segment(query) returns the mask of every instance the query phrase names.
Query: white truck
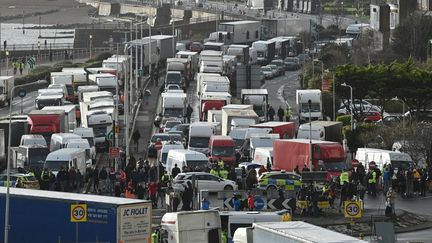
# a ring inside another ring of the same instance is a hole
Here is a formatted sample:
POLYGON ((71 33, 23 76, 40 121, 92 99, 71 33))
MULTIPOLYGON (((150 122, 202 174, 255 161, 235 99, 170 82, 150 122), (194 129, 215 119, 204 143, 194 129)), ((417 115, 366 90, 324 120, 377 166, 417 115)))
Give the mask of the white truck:
POLYGON ((336 142, 342 143, 343 135, 342 131, 343 127, 342 122, 330 121, 312 121, 314 122, 301 124, 298 129, 297 138, 307 139, 311 136, 313 140, 331 141, 336 142))
POLYGON ((257 63, 258 63, 262 65, 266 65, 271 62, 274 58, 275 54, 275 42, 273 41, 263 41, 259 40, 252 43, 252 49, 256 50, 257 56, 257 63))
POLYGON ((40 110, 47 106, 60 106, 64 105, 65 98, 64 98, 63 94, 45 94, 38 95, 35 100, 35 107, 40 110))
POLYGON ((73 83, 74 87, 76 87, 82 85, 86 85, 88 80, 87 79, 87 73, 84 68, 76 68, 70 67, 72 68, 68 68, 64 67, 66 68, 62 68, 62 72, 69 73, 73 75, 73 83))
MULTIPOLYGON (((156 40, 157 46, 157 50, 159 53, 159 61, 165 62, 167 58, 172 58, 175 56, 175 52, 176 40, 173 35, 152 35, 150 40, 156 40)), ((145 37, 142 39, 150 39, 150 37, 145 37)), ((144 54, 146 57, 148 52, 144 54)))
POLYGON ((288 222, 256 222, 249 228, 238 228, 235 232, 233 238, 233 243, 252 243, 261 242, 284 243, 332 243, 336 242, 341 243, 366 243, 366 241, 360 240, 354 237, 304 222, 300 221, 290 221, 288 222))
POLYGON ((95 136, 95 145, 96 149, 102 150, 106 148, 106 135, 110 133, 112 129, 112 116, 105 111, 100 110, 92 111, 90 112, 89 108, 90 102, 80 102, 81 120, 81 127, 93 128, 95 136))
POLYGON ((414 163, 411 157, 406 153, 388 150, 377 149, 373 148, 358 148, 354 158, 365 166, 366 170, 369 170, 369 162, 375 162, 376 168, 382 168, 384 164, 391 164, 395 171, 399 169, 405 170, 409 168, 414 166, 414 163))
POLYGON ((97 85, 101 91, 108 91, 112 93, 112 94, 116 94, 117 84, 117 76, 112 74, 106 73, 101 73, 97 74, 89 74, 88 77, 89 81, 97 85))
POLYGON ((222 108, 222 136, 228 136, 230 131, 235 128, 246 127, 246 128, 252 125, 259 123, 259 118, 257 114, 253 111, 252 106, 244 105, 228 105, 222 108), (235 108, 233 109, 229 107, 239 106, 238 110, 235 108))
POLYGON ((46 106, 41 109, 44 110, 60 110, 65 112, 65 116, 67 117, 67 124, 65 124, 65 130, 71 132, 76 128, 76 106, 74 105, 65 105, 63 106, 46 106))
POLYGON ((161 228, 161 234, 162 242, 171 243, 188 243, 192 242, 199 243, 222 243, 221 234, 221 220, 219 216, 219 212, 214 210, 201 210, 199 211, 188 211, 167 213, 162 217, 161 228))
POLYGON ((142 60, 143 62, 143 67, 149 67, 149 64, 154 65, 159 61, 157 42, 158 41, 154 39, 145 38, 141 39, 137 39, 130 41, 125 44, 125 49, 124 53, 132 55, 132 67, 134 70, 136 66, 136 62, 138 62, 138 68, 142 67, 141 66, 141 56, 143 56, 142 60), (150 52, 150 57, 148 56, 150 52))
POLYGON ((112 93, 108 91, 98 91, 96 92, 84 92, 82 95, 82 101, 87 102, 93 101, 99 99, 113 99, 113 93, 112 93))
POLYGON ((208 148, 210 137, 216 133, 216 129, 217 123, 211 122, 195 122, 190 125, 189 134, 188 149, 206 154, 210 153, 209 152, 209 146, 208 148))
POLYGON ((194 169, 198 167, 201 170, 206 170, 204 169, 208 167, 208 159, 206 155, 200 152, 190 150, 186 149, 170 149, 172 150, 168 151, 166 162, 166 170, 170 175, 173 168, 174 168, 177 163, 177 168, 183 168, 184 166, 194 168, 194 169))
POLYGON ((66 86, 67 90, 67 98, 66 98, 68 101, 75 102, 75 95, 73 83, 73 74, 68 72, 51 72, 50 74, 51 84, 63 84, 66 86))
POLYGON ((215 51, 205 50, 200 53, 200 60, 199 65, 200 67, 199 72, 206 73, 216 73, 223 74, 224 67, 223 60, 223 52, 221 51, 215 51))
POLYGON ((14 76, 0 76, 0 107, 4 107, 6 104, 6 103, 10 104, 9 103, 12 98, 13 94, 11 93, 12 89, 14 86, 14 76))
POLYGON ((244 104, 253 105, 253 109, 257 114, 262 122, 267 120, 267 110, 269 106, 268 99, 268 93, 267 89, 242 89, 241 92, 241 103, 244 104))
POLYGON ((174 117, 181 118, 185 115, 186 111, 186 94, 181 90, 177 90, 180 92, 172 92, 175 90, 171 90, 171 92, 168 92, 162 93, 162 115, 165 117, 174 117))
POLYGON ((303 123, 309 120, 309 116, 311 120, 322 120, 323 116, 322 111, 322 99, 321 90, 317 89, 310 89, 306 90, 296 90, 296 102, 298 113, 300 123, 303 123), (310 110, 309 108, 310 105, 310 110))
POLYGON ((229 39, 232 39, 231 43, 236 44, 249 44, 255 41, 261 40, 260 39, 261 25, 260 21, 243 20, 239 21, 235 21, 227 22, 220 23, 218 27, 219 31, 225 31, 229 33, 229 39))
POLYGON ((176 53, 175 57, 178 58, 184 58, 190 60, 192 67, 191 69, 193 74, 197 73, 199 69, 199 56, 200 56, 198 52, 186 51, 180 51, 176 53))
POLYGON ((79 135, 71 133, 55 133, 51 135, 50 146, 50 150, 51 152, 64 148, 66 148, 68 141, 72 139, 81 139, 81 137, 79 135))
POLYGON ((236 57, 238 63, 248 64, 250 60, 249 56, 250 48, 248 45, 230 45, 227 50, 226 53, 228 55, 232 55, 236 57))
POLYGON ((228 92, 203 92, 199 100, 200 101, 199 112, 199 117, 201 121, 203 121, 207 120, 207 112, 211 110, 220 110, 225 106, 231 103, 231 99, 232 97, 230 93, 228 92))
POLYGON ((93 160, 96 158, 96 154, 94 148, 95 147, 91 147, 87 139, 82 138, 78 138, 76 139, 71 139, 67 141, 66 148, 78 148, 85 149, 86 153, 86 163, 87 165, 91 165, 93 164, 93 160))
POLYGON ((85 86, 80 86, 77 88, 77 92, 78 102, 84 101, 83 100, 83 93, 94 92, 95 92, 99 91, 99 87, 96 85, 87 85, 85 86))
POLYGON ((220 74, 212 73, 198 73, 197 76, 197 96, 200 97, 200 96, 204 91, 207 92, 229 92, 230 82, 230 80, 225 76, 221 76, 220 74))

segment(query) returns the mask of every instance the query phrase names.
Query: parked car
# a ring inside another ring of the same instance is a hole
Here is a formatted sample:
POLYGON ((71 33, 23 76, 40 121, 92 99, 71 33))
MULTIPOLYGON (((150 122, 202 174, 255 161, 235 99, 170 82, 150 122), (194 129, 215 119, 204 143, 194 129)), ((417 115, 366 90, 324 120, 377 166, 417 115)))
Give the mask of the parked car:
POLYGON ((269 172, 266 172, 261 175, 258 179, 258 188, 265 190, 272 189, 276 189, 280 186, 283 186, 285 190, 292 191, 299 191, 301 188, 301 176, 298 175, 290 172, 282 171, 273 171, 269 172))
POLYGON ((206 172, 189 172, 185 173, 181 173, 176 176, 173 181, 173 188, 183 188, 183 185, 186 185, 187 181, 191 181, 194 174, 195 176, 195 180, 198 186, 197 191, 204 190, 214 191, 231 190, 237 190, 238 188, 236 182, 218 177, 206 172))
POLYGON ((269 64, 271 65, 266 65, 272 69, 273 77, 275 77, 279 76, 279 71, 277 66, 273 64, 269 64))
POLYGON ((278 74, 280 75, 284 75, 285 71, 285 68, 284 61, 280 59, 276 59, 271 61, 270 65, 276 65, 278 68, 278 74))
POLYGON ((284 61, 285 67, 286 65, 286 70, 292 71, 297 70, 300 68, 300 63, 299 58, 295 57, 287 57, 284 61))
POLYGON ((300 54, 296 57, 299 59, 299 64, 302 65, 303 65, 308 62, 311 61, 311 57, 308 55, 310 54, 304 53, 300 54))

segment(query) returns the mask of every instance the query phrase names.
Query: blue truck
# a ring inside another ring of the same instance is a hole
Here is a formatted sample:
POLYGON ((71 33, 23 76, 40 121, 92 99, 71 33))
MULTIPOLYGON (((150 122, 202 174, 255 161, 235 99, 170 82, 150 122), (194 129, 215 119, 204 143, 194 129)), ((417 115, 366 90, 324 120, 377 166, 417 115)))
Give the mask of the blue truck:
MULTIPOLYGON (((9 242, 31 243, 36 242, 104 242, 108 243, 150 242, 152 213, 151 202, 142 200, 104 196, 59 192, 14 188, 10 188, 10 199, 9 242)), ((0 227, 4 230, 6 187, 0 187, 0 227)), ((0 230, 0 239, 4 239, 4 231, 0 230)))

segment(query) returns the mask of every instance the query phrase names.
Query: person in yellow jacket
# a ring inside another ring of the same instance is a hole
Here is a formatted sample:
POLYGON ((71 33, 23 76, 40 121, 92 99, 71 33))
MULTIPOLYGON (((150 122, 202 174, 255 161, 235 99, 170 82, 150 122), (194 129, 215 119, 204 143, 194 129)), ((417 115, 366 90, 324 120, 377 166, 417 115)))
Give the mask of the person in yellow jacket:
POLYGON ((419 169, 413 169, 413 180, 414 194, 419 194, 420 190, 420 183, 421 175, 419 171, 417 170, 419 169))
POLYGON ((372 170, 371 172, 370 170, 368 182, 369 186, 369 192, 371 195, 375 197, 376 195, 376 186, 377 178, 377 174, 375 170, 372 170))
POLYGON ((346 170, 342 170, 344 171, 340 174, 340 184, 341 186, 345 184, 345 183, 349 183, 349 174, 346 170))
POLYGON ((228 242, 228 238, 227 233, 224 229, 223 231, 222 229, 221 238, 222 243, 227 243, 228 242))
POLYGON ((159 241, 159 230, 157 229, 152 233, 151 238, 151 242, 154 243, 158 243, 159 241))
POLYGON ((222 177, 224 179, 228 179, 228 174, 229 174, 228 170, 225 169, 225 168, 221 168, 219 172, 221 178, 222 177))
POLYGON ((289 122, 291 118, 292 112, 291 113, 291 108, 289 107, 287 107, 284 114, 285 116, 286 121, 289 122))
POLYGON ((217 163, 220 169, 224 168, 225 165, 223 159, 221 158, 220 157, 217 163))

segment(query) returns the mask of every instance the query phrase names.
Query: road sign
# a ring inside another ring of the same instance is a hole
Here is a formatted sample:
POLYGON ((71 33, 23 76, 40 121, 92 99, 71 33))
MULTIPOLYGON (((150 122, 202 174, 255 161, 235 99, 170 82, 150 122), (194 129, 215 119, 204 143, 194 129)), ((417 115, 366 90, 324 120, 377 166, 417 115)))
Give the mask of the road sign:
POLYGON ((120 155, 120 151, 119 147, 110 147, 109 150, 109 156, 112 158, 118 158, 120 155))
POLYGON ((36 63, 36 58, 34 57, 29 57, 27 60, 28 65, 29 63, 30 69, 34 69, 33 68, 36 63))
POLYGON ((359 201, 344 201, 344 216, 347 218, 360 218, 362 217, 362 213, 361 202, 359 201))
POLYGON ((265 203, 263 199, 261 199, 263 198, 258 196, 254 198, 254 206, 256 210, 261 210, 265 207, 265 203))
POLYGON ((70 216, 71 222, 77 222, 75 223, 82 222, 87 222, 87 205, 85 204, 72 204, 71 207, 70 216))
POLYGON ((18 93, 18 96, 22 98, 24 98, 26 95, 26 90, 22 89, 20 89, 18 93))

